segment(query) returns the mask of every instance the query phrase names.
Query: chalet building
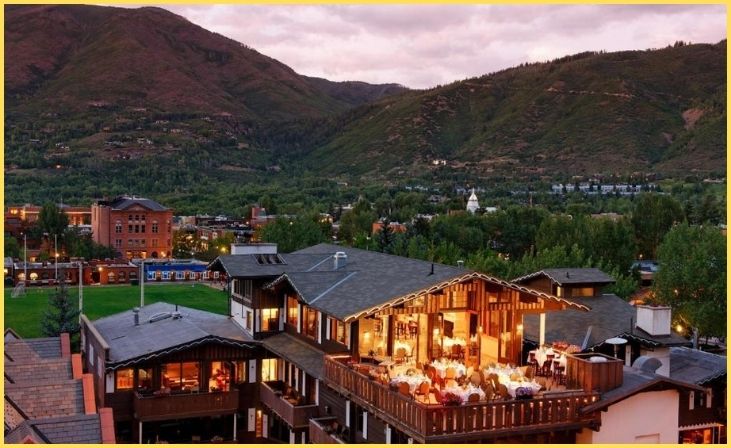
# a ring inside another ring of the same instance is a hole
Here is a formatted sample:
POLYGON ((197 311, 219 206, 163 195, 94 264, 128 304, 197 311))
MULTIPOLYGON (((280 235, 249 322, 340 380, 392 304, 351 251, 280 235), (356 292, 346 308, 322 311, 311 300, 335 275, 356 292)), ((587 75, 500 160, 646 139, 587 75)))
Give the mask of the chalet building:
POLYGON ((269 438, 289 442, 367 442, 390 443, 457 441, 516 441, 573 442, 577 431, 600 424, 593 414, 581 414, 580 408, 599 399, 594 391, 574 390, 563 394, 518 401, 482 401, 469 407, 428 404, 394 391, 369 376, 376 369, 398 369, 402 364, 425 365, 435 358, 453 357, 473 369, 499 362, 518 364, 521 358, 523 316, 573 308, 588 311, 586 307, 558 297, 461 268, 332 245, 322 244, 292 253, 278 254, 275 247, 238 248, 235 254, 217 257, 210 269, 224 271, 230 283, 230 315, 243 329, 244 333, 275 354, 272 381, 261 384, 260 401, 267 418, 269 438))
POLYGON ((559 313, 547 312, 542 323, 537 316, 527 316, 525 320, 525 340, 531 345, 551 344, 557 342, 575 346, 582 352, 601 352, 609 355, 616 356, 624 360, 626 366, 631 366, 639 356, 648 356, 659 359, 662 364, 656 372, 669 377, 670 369, 670 347, 692 345, 689 341, 671 329, 671 313, 669 307, 634 306, 614 294, 602 294, 602 288, 614 282, 613 278, 595 268, 576 268, 572 269, 547 269, 512 281, 543 291, 556 293, 559 297, 571 297, 572 301, 591 309, 587 312, 578 312, 571 310, 559 313), (616 346, 606 342, 614 338, 622 338, 627 342, 616 346), (545 327, 544 339, 540 339, 540 327, 545 327))
POLYGON ((93 376, 96 402, 113 409, 118 442, 169 442, 234 441, 253 442, 261 438, 261 412, 257 412, 260 381, 269 379, 269 361, 264 357, 262 349, 228 317, 166 303, 155 303, 93 321, 82 315, 81 344, 85 357, 85 367, 93 376))
POLYGON ((82 373, 81 354, 72 354, 69 333, 64 333, 60 337, 25 339, 19 337, 11 328, 5 331, 4 350, 5 399, 4 430, 4 442, 8 444, 45 443, 79 444, 84 443, 115 443, 115 438, 112 409, 98 406, 94 393, 92 375, 82 373))
POLYGON ((686 405, 680 415, 680 437, 677 443, 727 443, 726 430, 727 422, 726 400, 727 394, 727 357, 686 347, 671 347, 670 352, 670 378, 674 380, 692 384, 702 387, 704 392, 690 391, 680 396, 681 403, 686 405))
POLYGON ((113 247, 123 256, 128 259, 137 258, 164 258, 170 256, 172 249, 172 210, 163 206, 156 202, 147 198, 121 196, 109 201, 99 201, 91 206, 91 222, 94 241, 100 244, 113 247))

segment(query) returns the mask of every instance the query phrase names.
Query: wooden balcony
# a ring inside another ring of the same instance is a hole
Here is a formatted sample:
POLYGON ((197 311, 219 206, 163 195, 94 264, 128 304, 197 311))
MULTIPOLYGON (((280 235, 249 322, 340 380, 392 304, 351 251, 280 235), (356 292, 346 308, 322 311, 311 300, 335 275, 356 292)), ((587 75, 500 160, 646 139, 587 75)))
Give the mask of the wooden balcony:
POLYGON ((335 434, 331 434, 326 428, 336 421, 336 417, 322 417, 324 418, 309 419, 309 431, 310 443, 315 444, 344 444, 345 442, 338 438, 335 434))
POLYGON ((390 390, 385 386, 373 381, 332 357, 325 357, 325 380, 330 386, 395 427, 421 443, 458 441, 463 442, 485 438, 574 429, 591 426, 596 420, 595 415, 584 415, 579 411, 582 407, 599 399, 598 394, 577 391, 525 400, 495 401, 472 403, 455 406, 431 405, 424 404, 390 390))
POLYGON ((135 393, 133 400, 133 408, 135 417, 142 421, 154 421, 181 418, 189 418, 232 413, 238 411, 239 399, 238 389, 227 392, 174 394, 161 396, 145 396, 135 393))
POLYGON ((582 354, 567 355, 567 368, 566 373, 568 386, 582 389, 587 392, 597 391, 604 392, 614 389, 622 385, 623 379, 623 361, 619 359, 598 353, 586 353, 582 354), (595 357, 605 359, 601 362, 591 362, 590 359, 595 357))
POLYGON ((316 404, 295 405, 282 396, 283 383, 278 381, 273 381, 269 382, 262 382, 260 385, 260 402, 267 407, 293 428, 307 427, 311 418, 318 416, 318 408, 316 404))

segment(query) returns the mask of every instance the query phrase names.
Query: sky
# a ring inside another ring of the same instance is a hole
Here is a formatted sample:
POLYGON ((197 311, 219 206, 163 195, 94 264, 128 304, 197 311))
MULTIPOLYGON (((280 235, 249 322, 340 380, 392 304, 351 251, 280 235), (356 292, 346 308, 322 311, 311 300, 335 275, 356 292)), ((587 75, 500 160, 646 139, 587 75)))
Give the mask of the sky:
POLYGON ((398 83, 411 88, 427 88, 512 67, 524 62, 539 62, 584 51, 610 51, 661 48, 680 40, 695 43, 715 43, 726 38, 726 5, 296 5, 165 5, 164 7, 207 29, 241 42, 291 67, 300 74, 321 77, 334 81, 357 80, 372 83, 398 83))

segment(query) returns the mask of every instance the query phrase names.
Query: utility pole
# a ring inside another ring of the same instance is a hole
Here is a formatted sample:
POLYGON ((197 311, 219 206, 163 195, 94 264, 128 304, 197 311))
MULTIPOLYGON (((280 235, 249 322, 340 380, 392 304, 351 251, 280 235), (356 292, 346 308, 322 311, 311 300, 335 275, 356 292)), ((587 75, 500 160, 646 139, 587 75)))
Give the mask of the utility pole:
POLYGON ((81 320, 81 314, 83 311, 83 261, 79 261, 79 313, 80 311, 79 317, 81 320))
POLYGON ((55 280, 57 284, 58 282, 58 256, 59 256, 57 244, 57 234, 54 234, 54 238, 55 244, 54 242, 55 248, 55 280))
POLYGON ((28 286, 27 269, 27 234, 25 233, 23 234, 24 238, 24 284, 28 286))
POLYGON ((145 278, 144 263, 144 257, 141 262, 140 284, 141 288, 140 293, 140 307, 144 307, 144 282, 145 278))

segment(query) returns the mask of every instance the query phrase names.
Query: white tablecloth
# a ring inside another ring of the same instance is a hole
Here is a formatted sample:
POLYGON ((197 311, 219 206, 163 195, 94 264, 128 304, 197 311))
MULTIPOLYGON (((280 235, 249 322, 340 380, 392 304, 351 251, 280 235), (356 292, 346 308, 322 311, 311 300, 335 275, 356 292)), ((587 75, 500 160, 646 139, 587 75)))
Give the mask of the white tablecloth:
POLYGON ((403 374, 399 374, 392 378, 391 382, 397 384, 405 382, 409 385, 411 394, 412 392, 413 394, 417 387, 424 382, 431 384, 430 380, 425 375, 421 374, 409 375, 403 374))
POLYGON ((444 388, 443 391, 455 394, 461 398, 463 402, 467 402, 470 395, 474 393, 478 394, 481 400, 485 400, 486 397, 484 392, 479 388, 470 384, 465 387, 461 387, 457 386, 449 387, 444 388))
MULTIPOLYGON (((535 353, 536 358, 539 367, 542 367, 544 363, 547 359, 547 355, 552 354, 554 355, 554 360, 558 360, 560 365, 563 367, 566 367, 566 356, 559 352, 555 351, 549 347, 543 347, 530 351, 535 353)), ((551 370, 553 370, 553 362, 551 365, 551 370)))
POLYGON ((520 387, 526 387, 532 389, 534 396, 541 389, 541 385, 534 381, 522 380, 524 381, 510 381, 505 384, 508 391, 511 397, 516 397, 516 390, 520 387))
POLYGON ((438 374, 441 378, 445 378, 447 368, 450 367, 454 368, 456 373, 456 378, 459 378, 465 375, 467 369, 465 365, 456 361, 441 361, 437 360, 430 363, 436 370, 438 374))

